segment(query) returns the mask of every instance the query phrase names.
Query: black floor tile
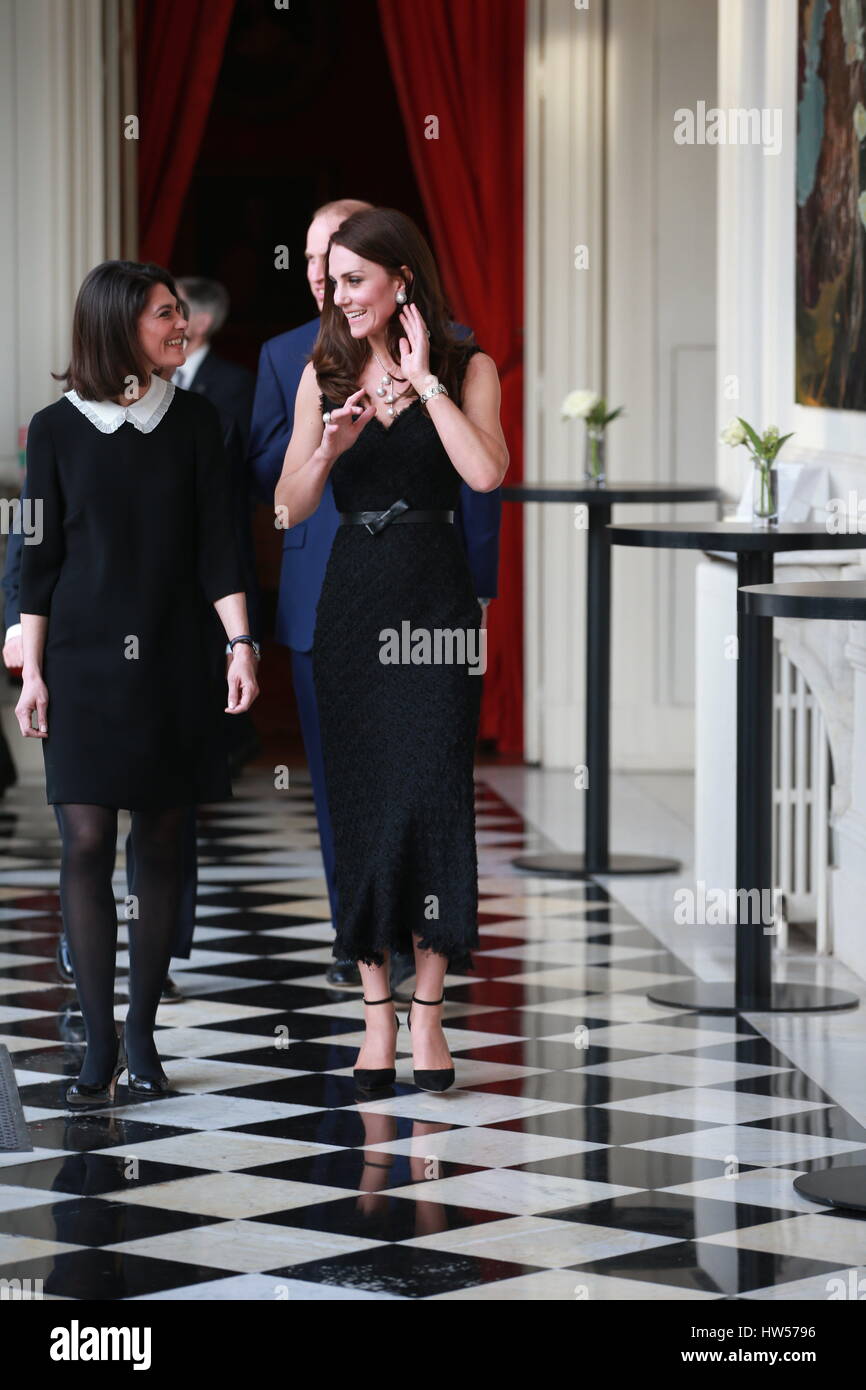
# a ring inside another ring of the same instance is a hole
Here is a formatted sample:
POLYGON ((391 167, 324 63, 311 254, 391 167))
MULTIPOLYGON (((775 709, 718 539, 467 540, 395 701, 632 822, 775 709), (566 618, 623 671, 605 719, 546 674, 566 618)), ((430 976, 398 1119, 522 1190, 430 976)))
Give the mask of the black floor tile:
POLYGON ((100 1246, 150 1237, 216 1223, 216 1218, 149 1205, 127 1204, 88 1196, 68 1199, 19 1209, 0 1211, 0 1234, 89 1246, 100 1246))
POLYGON ((830 1279, 841 1266, 834 1263, 712 1245, 687 1240, 573 1266, 577 1283, 581 1273, 593 1273, 618 1278, 627 1278, 711 1293, 736 1294, 824 1274, 830 1279))
POLYGON ((645 1232, 657 1236, 687 1241, 797 1216, 797 1212, 745 1205, 727 1201, 690 1197, 668 1192, 646 1191, 582 1205, 545 1212, 547 1218, 608 1227, 613 1229, 645 1232))
POLYGON ((119 1254, 102 1248, 88 1248, 0 1266, 0 1279, 42 1280, 42 1293, 83 1301, 128 1299, 231 1276, 233 1271, 144 1257, 130 1253, 119 1254))
POLYGON ((501 1212, 491 1212, 405 1197, 373 1188, 354 1196, 268 1214, 267 1223, 385 1242, 405 1241, 503 1219, 501 1212))
MULTIPOLYGON (((87 1196, 96 1196, 121 1189, 128 1183, 138 1187, 204 1174, 207 1170, 146 1159, 147 1146, 139 1143, 135 1159, 135 1177, 130 1179, 130 1158, 126 1155, 105 1154, 97 1150, 61 1155, 57 1157, 0 1166, 0 1185, 31 1188, 87 1196)), ((165 1138, 163 1128, 150 1138, 165 1138)))
POLYGON ((287 1266, 267 1272, 275 1275, 346 1288, 355 1288, 407 1298, 425 1298, 537 1272, 535 1267, 445 1253, 395 1244, 388 1244, 367 1250, 323 1260, 287 1266))

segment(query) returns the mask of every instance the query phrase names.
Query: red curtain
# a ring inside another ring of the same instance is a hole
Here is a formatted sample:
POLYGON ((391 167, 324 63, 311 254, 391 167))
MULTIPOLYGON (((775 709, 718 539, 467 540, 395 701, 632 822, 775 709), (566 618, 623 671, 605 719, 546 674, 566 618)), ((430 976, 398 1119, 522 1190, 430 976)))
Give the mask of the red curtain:
POLYGON ((220 68, 235 0, 138 0, 136 15, 139 133, 138 170, 139 221, 139 258, 166 266, 171 256, 179 218, 203 134, 220 68))
MULTIPOLYGON (((405 0, 379 0, 380 19, 415 175, 420 188, 447 297, 455 317, 473 328, 478 342, 496 362, 502 386, 502 421, 511 457, 508 481, 519 481, 523 475, 523 83, 525 28, 524 0, 424 0, 423 4, 407 4, 405 0)), ((507 502, 503 506, 498 599, 489 608, 488 669, 484 679, 481 736, 496 738, 501 753, 521 754, 523 745, 522 507, 507 502)))

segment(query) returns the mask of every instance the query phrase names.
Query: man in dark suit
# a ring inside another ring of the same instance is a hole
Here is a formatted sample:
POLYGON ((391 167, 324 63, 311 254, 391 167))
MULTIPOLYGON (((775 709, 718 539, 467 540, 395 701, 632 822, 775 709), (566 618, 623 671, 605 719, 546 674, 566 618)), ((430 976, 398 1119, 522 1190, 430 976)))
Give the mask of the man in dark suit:
POLYGON ((226 430, 231 419, 238 427, 244 458, 247 451, 256 377, 247 368, 224 359, 214 352, 211 342, 227 320, 230 304, 227 290, 218 282, 198 276, 181 276, 176 279, 178 290, 188 307, 188 326, 186 336, 186 361, 173 374, 172 381, 182 388, 204 395, 216 405, 226 430))
MULTIPOLYGON (((260 637, 259 600, 252 532, 252 500, 246 461, 255 384, 254 374, 246 368, 216 355, 210 343, 224 325, 231 307, 228 292, 219 282, 198 276, 180 276, 175 279, 178 291, 187 308, 186 359, 170 378, 177 387, 203 395, 215 405, 221 418, 232 481, 236 538, 247 600, 251 635, 260 637)), ((233 775, 239 774, 245 764, 260 751, 261 746, 249 712, 236 716, 226 715, 224 722, 230 764, 233 775)), ((220 625, 214 615, 212 621, 215 631, 220 625)))
MULTIPOLYGON (((283 532, 283 548, 275 639, 291 650, 293 681, 313 788, 321 846, 332 916, 336 916, 333 840, 327 802, 321 740, 312 674, 312 648, 316 609, 333 540, 340 523, 329 480, 317 509, 307 520, 283 532)), ((292 429, 297 387, 319 330, 319 317, 265 342, 260 353, 248 459, 258 497, 271 506, 292 429)), ((479 598, 484 605, 496 595, 501 492, 475 493, 464 483, 457 520, 479 598)), ((371 207, 370 203, 342 199, 321 207, 314 215, 307 234, 306 257, 308 282, 319 312, 324 302, 327 249, 331 234, 351 212, 371 207)), ((335 961, 326 972, 330 983, 361 984, 356 962, 335 961)), ((392 990, 414 972, 414 958, 393 955, 391 961, 392 990)), ((462 337, 469 331, 454 325, 462 337)))

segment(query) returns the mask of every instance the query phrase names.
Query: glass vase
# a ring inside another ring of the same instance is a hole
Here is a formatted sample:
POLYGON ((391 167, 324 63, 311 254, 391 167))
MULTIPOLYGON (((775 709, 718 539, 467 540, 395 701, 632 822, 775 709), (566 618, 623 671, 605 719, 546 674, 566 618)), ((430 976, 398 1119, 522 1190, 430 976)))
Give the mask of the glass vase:
POLYGON ((605 434, 603 428, 588 425, 586 430, 585 451, 585 477, 587 481, 600 485, 604 484, 606 472, 605 459, 605 434))
POLYGON ((757 526, 773 526, 778 524, 778 471, 775 466, 764 463, 756 463, 753 472, 752 509, 753 523, 757 526))

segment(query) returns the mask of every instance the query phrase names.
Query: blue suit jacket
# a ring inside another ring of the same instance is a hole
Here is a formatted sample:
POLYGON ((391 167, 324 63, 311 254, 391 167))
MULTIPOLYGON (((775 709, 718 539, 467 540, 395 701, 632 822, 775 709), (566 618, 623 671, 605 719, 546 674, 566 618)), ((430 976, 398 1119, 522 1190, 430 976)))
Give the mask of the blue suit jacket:
MULTIPOLYGON (((257 497, 271 506, 293 426, 295 396, 319 329, 318 317, 263 344, 259 360, 248 456, 257 497)), ((306 520, 284 532, 276 628, 276 641, 299 652, 312 650, 316 611, 333 540, 340 523, 329 479, 317 510, 306 520)), ((456 521, 464 544, 477 595, 483 599, 497 596, 501 489, 479 494, 463 483, 456 521)), ((461 337, 469 332, 454 325, 461 337)))

